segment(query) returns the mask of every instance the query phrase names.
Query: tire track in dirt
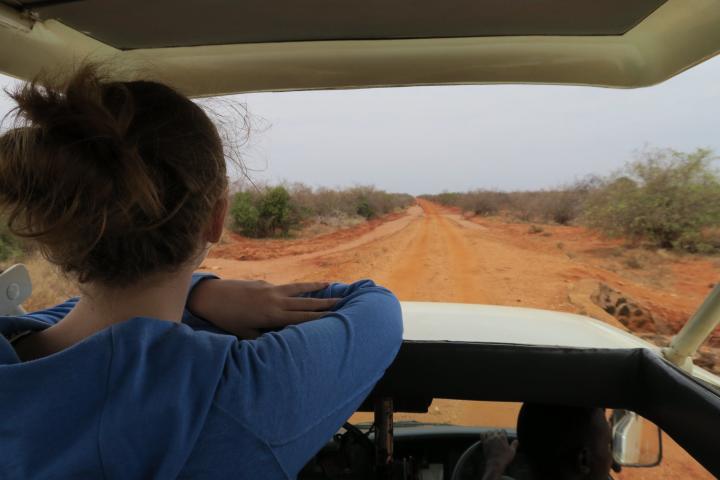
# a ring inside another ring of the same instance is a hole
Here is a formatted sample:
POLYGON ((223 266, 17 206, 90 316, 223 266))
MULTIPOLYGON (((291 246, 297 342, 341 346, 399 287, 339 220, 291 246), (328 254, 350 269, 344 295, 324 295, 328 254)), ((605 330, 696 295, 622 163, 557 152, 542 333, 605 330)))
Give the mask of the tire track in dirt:
POLYGON ((475 255, 468 243, 458 230, 457 226, 445 218, 434 205, 420 200, 419 204, 423 210, 423 219, 414 225, 414 238, 403 252, 400 257, 395 259, 384 281, 401 299, 410 300, 440 301, 466 303, 491 303, 489 297, 483 294, 481 289, 476 288, 474 281, 468 270, 468 265, 474 263, 475 255))

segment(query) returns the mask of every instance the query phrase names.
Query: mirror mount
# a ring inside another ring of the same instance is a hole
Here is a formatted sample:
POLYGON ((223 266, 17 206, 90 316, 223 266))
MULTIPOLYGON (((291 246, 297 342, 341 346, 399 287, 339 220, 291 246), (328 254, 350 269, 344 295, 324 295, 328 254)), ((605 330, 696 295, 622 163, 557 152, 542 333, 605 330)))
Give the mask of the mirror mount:
POLYGON ((613 410, 611 418, 613 460, 617 465, 628 467, 653 467, 659 465, 662 459, 662 436, 659 428, 632 411, 619 410, 613 410))

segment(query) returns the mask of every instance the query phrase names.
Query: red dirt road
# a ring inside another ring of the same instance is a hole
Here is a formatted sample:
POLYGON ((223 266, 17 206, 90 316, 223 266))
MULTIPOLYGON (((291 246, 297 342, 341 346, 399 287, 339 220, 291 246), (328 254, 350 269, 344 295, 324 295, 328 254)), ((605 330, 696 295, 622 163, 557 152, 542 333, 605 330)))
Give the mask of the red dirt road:
MULTIPOLYGON (((430 202, 419 200, 419 206, 412 207, 405 216, 324 236, 312 241, 286 241, 275 246, 270 256, 262 254, 263 242, 250 243, 234 237, 211 254, 202 267, 228 278, 264 279, 274 283, 312 280, 349 281, 369 277, 393 290, 401 300, 415 300, 524 306, 588 314, 617 325, 617 321, 589 300, 589 284, 601 281, 641 302, 663 318, 675 329, 695 310, 718 277, 720 270, 710 259, 643 257, 646 264, 640 269, 623 268, 617 253, 620 244, 606 241, 578 227, 544 227, 542 234, 530 234, 527 224, 515 224, 493 219, 470 220, 430 202), (237 258, 269 258, 264 260, 241 261, 237 258)), ((517 405, 439 400, 435 402, 427 415, 407 415, 414 418, 471 425, 514 426, 517 405)), ((665 458, 661 467, 649 469, 628 469, 615 478, 628 479, 714 478, 665 435, 665 458)))

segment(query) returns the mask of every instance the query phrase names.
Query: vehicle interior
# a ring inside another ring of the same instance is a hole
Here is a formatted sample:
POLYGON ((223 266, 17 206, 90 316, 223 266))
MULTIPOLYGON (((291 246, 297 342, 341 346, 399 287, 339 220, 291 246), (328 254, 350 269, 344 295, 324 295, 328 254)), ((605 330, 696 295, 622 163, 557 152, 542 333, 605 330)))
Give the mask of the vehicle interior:
MULTIPOLYGON (((191 97, 203 97, 252 92, 388 87, 392 86, 527 83, 634 88, 660 83, 718 54, 720 47, 720 3, 716 0, 610 0, 599 2, 592 0, 495 0, 444 2, 402 0, 395 2, 335 2, 328 0, 293 2, 169 0, 0 0, 0 73, 27 80, 43 72, 63 73, 68 67, 87 60, 108 63, 117 78, 147 77, 168 83, 191 97)), ((496 343, 405 341, 397 359, 359 411, 373 415, 357 422, 351 420, 301 472, 300 479, 479 479, 483 461, 477 442, 485 428, 424 424, 392 420, 402 412, 426 413, 434 399, 476 400, 500 402, 534 402, 633 411, 661 428, 715 476, 720 475, 720 461, 716 446, 720 441, 720 395, 715 387, 695 380, 656 353, 645 349, 601 349, 496 343)), ((514 439, 514 430, 507 426, 508 438, 514 439)))
MULTIPOLYGON (((507 402, 531 402, 633 411, 657 425, 682 445, 711 472, 718 472, 719 467, 713 446, 719 438, 714 426, 720 417, 720 399, 715 388, 692 381, 685 373, 644 349, 579 349, 493 344, 455 344, 405 341, 398 357, 361 409, 374 412, 373 429, 364 426, 362 434, 350 425, 345 433, 333 439, 308 467, 302 478, 477 478, 478 470, 482 471, 482 452, 476 446, 468 454, 472 460, 466 460, 458 467, 460 457, 478 441, 482 432, 489 429, 445 426, 441 429, 423 428, 422 424, 396 423, 395 432, 383 428, 395 412, 427 412, 434 398, 507 402), (383 469, 366 470, 369 464, 384 465, 383 456, 389 451, 393 458, 389 472, 384 471, 380 477, 373 476, 383 469), (443 477, 419 476, 421 471, 428 470, 424 475, 432 475, 428 469, 443 470, 443 477), (331 465, 343 465, 344 469, 320 468, 324 461, 331 465)), ((507 428, 509 438, 514 438, 514 428, 507 428)), ((654 461, 644 466, 655 466, 654 461)))

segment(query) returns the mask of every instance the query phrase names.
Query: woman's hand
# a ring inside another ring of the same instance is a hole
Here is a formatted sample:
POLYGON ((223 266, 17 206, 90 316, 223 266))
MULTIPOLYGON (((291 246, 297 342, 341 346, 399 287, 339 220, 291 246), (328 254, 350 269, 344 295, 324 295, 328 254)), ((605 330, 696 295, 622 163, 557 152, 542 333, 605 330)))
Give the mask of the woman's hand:
POLYGON ((296 283, 281 285, 275 285, 262 281, 248 281, 209 279, 200 282, 192 291, 187 306, 192 313, 210 322, 219 328, 243 338, 254 338, 260 334, 259 330, 266 329, 280 328, 288 325, 301 323, 319 318, 326 314, 340 299, 334 298, 329 299, 297 297, 301 294, 319 290, 326 287, 328 283, 296 283))
POLYGON ((500 430, 495 430, 482 435, 484 458, 485 456, 486 464, 483 480, 495 480, 500 478, 509 464, 511 463, 515 455, 518 444, 518 440, 514 440, 510 445, 504 431, 500 430))

